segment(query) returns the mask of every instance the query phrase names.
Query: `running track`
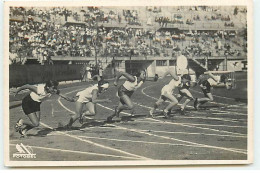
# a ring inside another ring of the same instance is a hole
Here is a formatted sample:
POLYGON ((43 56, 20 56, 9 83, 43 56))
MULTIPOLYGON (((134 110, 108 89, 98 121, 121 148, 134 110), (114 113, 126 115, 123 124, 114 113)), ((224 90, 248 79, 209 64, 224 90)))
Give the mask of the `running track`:
MULTIPOLYGON (((213 91, 215 98, 214 102, 210 104, 206 104, 202 110, 196 111, 192 108, 192 103, 188 106, 186 115, 180 115, 176 109, 172 111, 172 119, 165 119, 159 110, 155 119, 147 117, 149 110, 153 105, 160 93, 161 87, 170 80, 165 78, 162 82, 155 82, 147 81, 132 97, 135 104, 136 114, 134 117, 130 117, 129 111, 121 114, 122 120, 116 118, 114 123, 104 123, 105 119, 112 113, 114 108, 117 103, 117 98, 115 97, 116 89, 111 83, 111 87, 108 92, 103 94, 101 98, 111 97, 112 103, 104 103, 97 106, 98 112, 95 117, 91 117, 82 125, 77 122, 74 124, 75 128, 71 131, 67 131, 59 127, 66 124, 70 118, 70 114, 74 113, 74 104, 55 96, 50 100, 42 104, 41 126, 33 130, 28 133, 29 137, 25 139, 20 139, 18 134, 12 128, 19 117, 24 117, 21 107, 10 109, 10 160, 25 161, 29 159, 16 159, 12 158, 12 154, 16 152, 15 145, 20 143, 31 146, 37 157, 34 161, 93 161, 156 160, 242 160, 247 159, 247 103, 240 100, 246 100, 246 92, 241 92, 246 90, 246 81, 241 80, 241 87, 224 94, 222 89, 217 89, 213 91)), ((83 83, 82 85, 70 87, 62 89, 62 93, 72 97, 77 92, 85 88, 89 84, 83 83)), ((191 89, 192 94, 196 97, 200 97, 203 95, 197 87, 191 89)), ((160 108, 162 109, 167 103, 160 108)))

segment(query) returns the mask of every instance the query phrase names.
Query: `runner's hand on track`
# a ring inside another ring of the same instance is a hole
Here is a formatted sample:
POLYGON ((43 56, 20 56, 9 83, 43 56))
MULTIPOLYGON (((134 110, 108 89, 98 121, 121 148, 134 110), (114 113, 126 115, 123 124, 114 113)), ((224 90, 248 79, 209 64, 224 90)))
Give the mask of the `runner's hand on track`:
POLYGON ((69 97, 65 96, 67 97, 62 97, 65 99, 70 102, 75 102, 76 100, 76 98, 72 97, 74 98, 69 97))
POLYGON ((76 101, 72 98, 67 97, 66 99, 65 97, 66 100, 71 102, 75 102, 76 101))

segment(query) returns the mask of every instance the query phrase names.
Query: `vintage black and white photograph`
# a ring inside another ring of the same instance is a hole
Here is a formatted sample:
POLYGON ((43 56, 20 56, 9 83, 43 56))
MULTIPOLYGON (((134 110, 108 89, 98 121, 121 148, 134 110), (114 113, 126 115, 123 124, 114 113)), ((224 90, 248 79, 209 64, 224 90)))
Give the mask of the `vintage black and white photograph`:
POLYGON ((5 100, 6 104, 5 119, 5 166, 84 166, 151 165, 212 164, 248 164, 253 162, 252 148, 252 121, 253 117, 252 80, 250 76, 252 72, 252 41, 251 34, 252 6, 251 1, 230 1, 230 4, 211 1, 197 4, 180 1, 154 4, 145 3, 133 5, 128 1, 127 5, 115 2, 103 4, 71 2, 38 2, 5 2, 5 72, 10 75, 5 82, 5 100))

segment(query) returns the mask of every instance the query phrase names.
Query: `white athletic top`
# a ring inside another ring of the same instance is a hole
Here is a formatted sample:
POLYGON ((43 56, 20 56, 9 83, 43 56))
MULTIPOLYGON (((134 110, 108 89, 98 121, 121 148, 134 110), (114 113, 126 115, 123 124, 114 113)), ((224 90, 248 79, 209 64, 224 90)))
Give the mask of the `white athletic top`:
POLYGON ((143 84, 143 81, 140 81, 139 84, 136 76, 134 76, 135 80, 136 81, 132 82, 128 81, 128 80, 124 82, 123 86, 129 91, 134 91, 138 88, 143 84))
POLYGON ((90 99, 91 101, 93 94, 92 96, 92 91, 96 89, 97 91, 98 89, 98 84, 96 84, 92 86, 87 88, 84 90, 77 93, 76 96, 79 96, 79 99, 76 101, 83 103, 90 102, 90 99))
POLYGON ((173 90, 177 87, 180 86, 181 82, 181 77, 179 77, 178 81, 177 81, 173 79, 169 82, 170 83, 166 85, 162 88, 161 93, 161 95, 163 95, 167 93, 168 94, 173 94, 173 90))
POLYGON ((41 84, 37 86, 37 93, 33 92, 30 93, 31 98, 35 101, 37 102, 41 102, 45 100, 51 96, 51 94, 46 92, 44 88, 45 86, 45 84, 41 84))

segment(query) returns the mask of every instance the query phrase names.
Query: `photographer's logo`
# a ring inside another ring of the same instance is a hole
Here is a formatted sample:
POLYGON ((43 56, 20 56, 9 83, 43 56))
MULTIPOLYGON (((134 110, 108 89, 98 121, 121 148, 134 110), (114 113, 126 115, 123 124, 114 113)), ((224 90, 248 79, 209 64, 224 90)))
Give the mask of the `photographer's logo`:
POLYGON ((13 157, 16 158, 36 158, 36 154, 33 154, 33 151, 31 147, 27 145, 28 146, 26 146, 21 143, 20 145, 18 144, 16 144, 16 148, 18 152, 13 154, 13 157))

